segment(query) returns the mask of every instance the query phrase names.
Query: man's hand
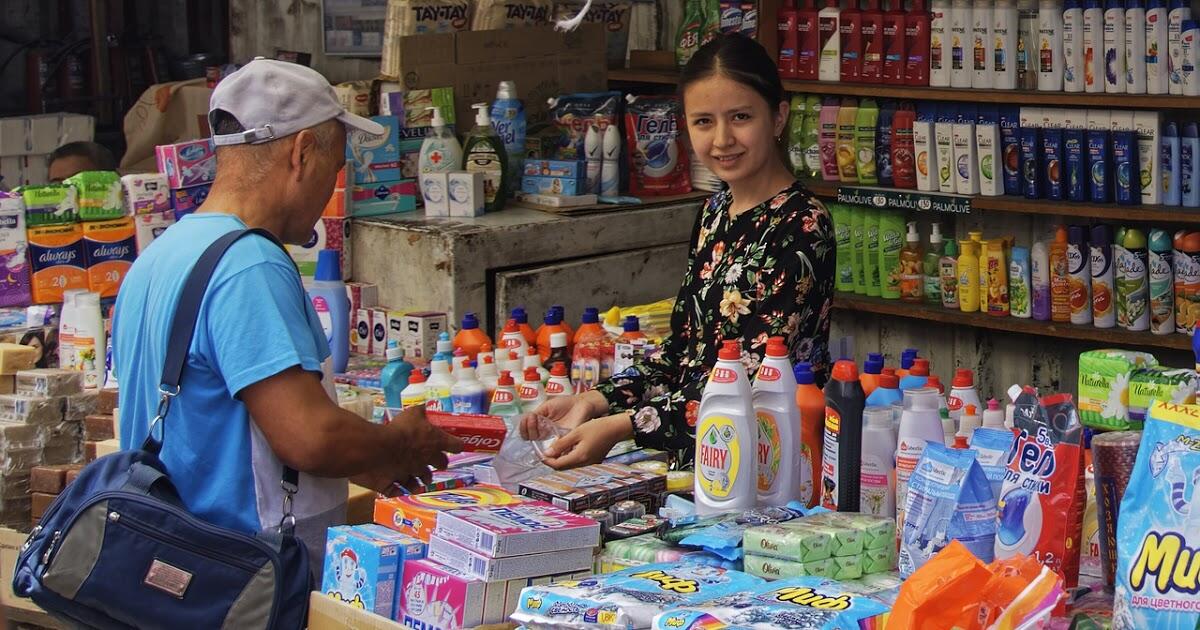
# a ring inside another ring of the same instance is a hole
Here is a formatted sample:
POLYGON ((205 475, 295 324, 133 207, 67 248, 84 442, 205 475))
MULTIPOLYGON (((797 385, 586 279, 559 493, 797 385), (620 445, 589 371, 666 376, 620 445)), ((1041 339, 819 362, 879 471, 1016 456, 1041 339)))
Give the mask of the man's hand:
POLYGON ((404 408, 385 428, 387 441, 393 450, 396 467, 402 471, 411 471, 405 476, 396 475, 393 480, 403 483, 410 477, 419 479, 426 484, 430 481, 430 469, 445 469, 447 462, 446 453, 459 453, 462 449, 461 439, 448 434, 429 423, 425 416, 425 409, 422 405, 404 408))
POLYGON ((570 431, 599 416, 607 410, 607 401, 598 392, 590 391, 576 396, 551 398, 538 407, 533 413, 524 416, 519 427, 521 436, 527 440, 540 440, 551 437, 540 433, 536 416, 542 416, 550 419, 560 428, 570 431))
POLYGON ((547 450, 545 464, 556 469, 564 469, 602 462, 616 443, 633 436, 633 427, 628 413, 621 413, 584 423, 553 443, 547 450))

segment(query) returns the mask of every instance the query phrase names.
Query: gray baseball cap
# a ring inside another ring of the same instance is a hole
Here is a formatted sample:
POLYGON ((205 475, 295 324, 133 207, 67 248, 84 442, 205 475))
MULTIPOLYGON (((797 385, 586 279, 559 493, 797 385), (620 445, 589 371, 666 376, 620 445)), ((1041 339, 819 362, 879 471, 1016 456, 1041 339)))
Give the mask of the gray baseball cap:
POLYGON ((214 135, 213 142, 218 146, 241 144, 259 144, 290 135, 336 118, 349 127, 377 136, 384 134, 386 130, 381 124, 348 112, 341 106, 334 89, 321 74, 310 68, 294 63, 260 58, 253 60, 221 81, 214 90, 209 103, 209 128, 214 128, 213 112, 222 110, 233 116, 244 128, 243 133, 214 135))

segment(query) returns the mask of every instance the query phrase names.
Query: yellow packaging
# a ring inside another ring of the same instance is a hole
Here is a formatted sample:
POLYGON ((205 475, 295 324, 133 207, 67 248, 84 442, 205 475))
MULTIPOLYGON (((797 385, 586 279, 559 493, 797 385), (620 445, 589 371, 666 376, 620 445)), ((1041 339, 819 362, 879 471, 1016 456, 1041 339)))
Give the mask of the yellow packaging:
POLYGON ((1008 266, 1004 240, 993 240, 988 242, 985 261, 986 273, 982 276, 985 280, 986 293, 984 297, 988 313, 997 316, 1007 316, 1010 312, 1008 285, 1008 266))

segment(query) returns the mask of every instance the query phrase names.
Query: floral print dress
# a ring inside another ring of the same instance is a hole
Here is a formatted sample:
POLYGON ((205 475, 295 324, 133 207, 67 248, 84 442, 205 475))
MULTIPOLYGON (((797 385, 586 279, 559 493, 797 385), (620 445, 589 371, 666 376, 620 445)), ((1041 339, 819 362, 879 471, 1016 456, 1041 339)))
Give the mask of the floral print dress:
POLYGON ((610 413, 632 412, 637 444, 646 447, 685 452, 692 449, 700 399, 723 340, 741 339, 743 347, 742 361, 753 379, 763 358, 769 336, 785 337, 793 362, 810 362, 820 383, 829 368, 828 336, 835 279, 835 241, 831 218, 825 207, 797 182, 768 201, 731 218, 728 212, 733 199, 729 190, 716 194, 704 204, 693 232, 688 268, 672 312, 671 333, 657 358, 640 363, 596 387, 609 401, 610 413))

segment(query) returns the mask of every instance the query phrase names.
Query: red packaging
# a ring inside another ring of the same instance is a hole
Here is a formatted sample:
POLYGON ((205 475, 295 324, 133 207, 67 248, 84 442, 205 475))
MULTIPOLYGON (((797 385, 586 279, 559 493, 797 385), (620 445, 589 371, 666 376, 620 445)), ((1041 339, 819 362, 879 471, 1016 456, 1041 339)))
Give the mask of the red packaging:
POLYGON ((799 35, 797 28, 797 19, 798 15, 793 0, 787 0, 778 12, 777 25, 779 47, 778 56, 778 65, 781 77, 785 79, 793 79, 798 77, 797 59, 799 35))
POLYGON ((905 69, 907 56, 906 45, 906 15, 903 9, 903 4, 894 2, 891 7, 883 16, 883 38, 884 54, 882 79, 885 84, 905 84, 905 69))
POLYGON ((931 48, 930 27, 931 17, 924 0, 913 0, 912 6, 905 19, 905 48, 907 56, 905 68, 905 84, 912 86, 925 86, 929 84, 929 75, 931 48))
POLYGON ((896 188, 911 189, 916 189, 915 146, 913 136, 913 128, 915 121, 915 112, 910 104, 906 104, 897 109, 893 117, 893 136, 892 149, 893 179, 896 188))
POLYGON ((1014 403, 1016 441, 1008 456, 1007 471, 998 501, 998 516, 995 549, 996 560, 1022 555, 1031 555, 1062 577, 1066 588, 1074 588, 1078 582, 1083 513, 1086 505, 1084 466, 1083 430, 1071 394, 1059 394, 1037 399, 1036 390, 1026 387, 1014 403))
POLYGON ((684 194, 691 191, 690 173, 688 153, 681 143, 679 129, 681 114, 681 104, 676 96, 639 96, 629 95, 627 99, 626 118, 627 148, 630 167, 629 193, 635 196, 655 196, 684 194))
POLYGON ((884 42, 883 15, 879 8, 879 0, 866 0, 866 7, 862 12, 861 22, 862 56, 861 81, 865 83, 878 83, 882 82, 884 59, 884 42))
POLYGON ((431 424, 463 441, 464 451, 472 452, 495 453, 499 451, 507 432, 507 428, 501 418, 488 415, 455 414, 441 411, 427 410, 426 417, 431 424))
POLYGON ((861 82, 863 58, 862 12, 853 1, 849 7, 842 10, 839 17, 840 49, 841 53, 840 68, 840 82, 861 82))
POLYGON ((817 80, 818 76, 821 39, 818 22, 818 11, 814 8, 812 0, 803 0, 802 5, 796 12, 797 49, 796 54, 796 78, 803 80, 817 80))

